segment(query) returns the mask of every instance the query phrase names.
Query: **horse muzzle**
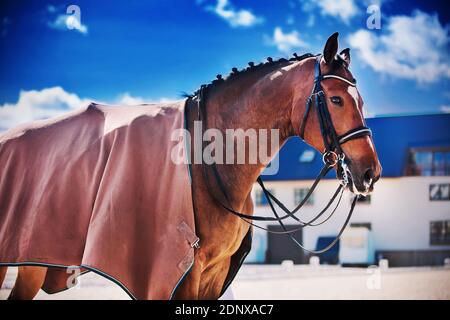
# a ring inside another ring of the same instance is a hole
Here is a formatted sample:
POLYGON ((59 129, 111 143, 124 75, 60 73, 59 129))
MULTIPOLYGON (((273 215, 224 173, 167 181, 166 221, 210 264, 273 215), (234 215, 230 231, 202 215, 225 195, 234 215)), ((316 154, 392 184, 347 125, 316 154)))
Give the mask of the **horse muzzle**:
POLYGON ((347 180, 346 188, 348 188, 353 194, 359 195, 366 196, 373 192, 375 183, 379 180, 380 177, 381 167, 379 171, 370 167, 362 170, 358 168, 352 168, 350 164, 347 166, 339 166, 337 170, 337 174, 338 178, 342 181, 347 180), (346 172, 347 178, 344 177, 346 172))

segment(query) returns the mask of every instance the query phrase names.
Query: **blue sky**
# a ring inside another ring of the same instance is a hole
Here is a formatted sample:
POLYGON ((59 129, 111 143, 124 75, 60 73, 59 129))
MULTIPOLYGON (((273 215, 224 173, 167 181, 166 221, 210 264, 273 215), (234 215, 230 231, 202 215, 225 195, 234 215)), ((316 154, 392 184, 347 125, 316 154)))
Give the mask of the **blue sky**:
POLYGON ((369 114, 388 114, 430 112, 450 112, 450 100, 449 11, 444 2, 346 0, 272 1, 204 0, 129 1, 74 1, 69 3, 54 1, 2 1, 0 12, 0 130, 24 121, 49 116, 81 106, 91 100, 113 103, 131 103, 179 98, 181 91, 191 92, 220 73, 226 74, 234 66, 241 68, 249 61, 260 61, 268 56, 285 57, 293 53, 321 53, 326 38, 335 31, 340 31, 340 48, 351 47, 352 61, 351 66, 369 114), (367 8, 371 3, 381 6, 381 30, 369 30, 366 26, 367 8), (66 23, 66 8, 71 4, 77 4, 81 11, 80 23, 69 29, 66 23))

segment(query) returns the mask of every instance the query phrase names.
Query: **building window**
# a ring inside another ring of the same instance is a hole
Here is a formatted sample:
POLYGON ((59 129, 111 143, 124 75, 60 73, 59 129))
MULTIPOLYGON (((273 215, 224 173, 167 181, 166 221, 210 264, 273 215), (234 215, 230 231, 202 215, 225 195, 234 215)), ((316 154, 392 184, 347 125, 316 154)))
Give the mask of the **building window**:
MULTIPOLYGON (((258 206, 265 206, 269 205, 268 201, 263 191, 261 190, 257 190, 255 193, 255 204, 258 206)), ((274 195, 275 195, 274 190, 270 189, 267 189, 268 191, 274 195)))
POLYGON ((310 149, 303 151, 299 158, 299 162, 302 163, 309 163, 313 161, 315 157, 316 152, 313 150, 310 149))
POLYGON ((430 201, 450 201, 450 184, 430 184, 429 189, 429 197, 430 201))
POLYGON ((450 245, 450 220, 445 220, 447 221, 434 221, 430 222, 430 245, 450 245))
POLYGON ((443 147, 441 148, 419 148, 411 149, 409 153, 408 159, 408 163, 406 169, 406 175, 411 176, 450 176, 450 147, 443 147))
MULTIPOLYGON (((305 198, 309 190, 309 188, 295 188, 294 191, 294 201, 295 205, 296 205, 303 201, 305 198)), ((305 204, 306 205, 313 205, 314 203, 314 194, 312 194, 308 199, 305 204)))

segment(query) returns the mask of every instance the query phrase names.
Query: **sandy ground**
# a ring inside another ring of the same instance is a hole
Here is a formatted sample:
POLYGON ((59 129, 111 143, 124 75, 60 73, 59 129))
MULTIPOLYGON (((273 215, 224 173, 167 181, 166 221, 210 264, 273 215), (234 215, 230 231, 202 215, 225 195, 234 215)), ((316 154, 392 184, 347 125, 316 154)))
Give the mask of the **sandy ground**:
MULTIPOLYGON (((428 268, 391 268, 382 270, 378 268, 344 268, 337 266, 318 266, 314 267, 302 265, 291 266, 269 265, 244 265, 232 285, 233 296, 237 299, 376 299, 450 299, 450 268, 428 268)), ((121 289, 110 281, 92 273, 87 273, 80 277, 79 286, 52 296, 40 291, 36 299, 129 299, 127 294, 121 289)), ((0 299, 5 299, 14 283, 17 268, 10 268, 5 281, 0 292, 0 299)))

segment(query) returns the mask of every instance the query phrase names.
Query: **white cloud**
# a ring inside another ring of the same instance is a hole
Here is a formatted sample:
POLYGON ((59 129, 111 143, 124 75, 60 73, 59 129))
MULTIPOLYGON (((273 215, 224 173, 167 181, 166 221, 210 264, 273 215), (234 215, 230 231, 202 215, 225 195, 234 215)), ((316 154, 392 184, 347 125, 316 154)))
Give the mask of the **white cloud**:
POLYGON ((331 16, 339 19, 345 23, 349 23, 350 19, 357 15, 360 11, 354 0, 311 0, 303 5, 303 9, 308 12, 312 11, 314 7, 318 7, 322 15, 327 16, 331 16))
POLYGON ((64 14, 60 14, 56 16, 56 18, 52 21, 48 22, 48 26, 51 28, 59 30, 76 30, 81 33, 85 35, 88 33, 88 27, 80 22, 81 21, 74 16, 64 14))
POLYGON ((450 113, 450 105, 442 105, 440 108, 441 111, 445 113, 450 113))
POLYGON ((259 24, 263 22, 263 18, 256 16, 249 10, 245 9, 241 9, 237 10, 233 8, 232 4, 227 0, 217 0, 217 3, 215 7, 210 6, 206 8, 208 11, 212 11, 220 17, 227 21, 232 27, 250 27, 259 24))
POLYGON ((299 48, 306 47, 309 45, 301 39, 298 31, 294 30, 289 33, 284 33, 280 26, 274 29, 273 37, 267 40, 270 45, 276 46, 279 51, 286 54, 291 54, 294 48, 299 48))
POLYGON ((136 105, 148 103, 161 103, 172 102, 176 100, 171 98, 163 97, 156 99, 149 99, 138 96, 133 96, 131 95, 127 92, 126 92, 118 96, 118 98, 112 103, 119 105, 136 105))
MULTIPOLYGON (((40 90, 22 90, 19 95, 19 100, 15 103, 6 103, 0 106, 0 132, 8 129, 20 124, 30 121, 55 117, 76 109, 85 108, 92 102, 92 99, 85 98, 81 98, 76 94, 67 92, 60 86, 48 88, 40 90)), ((141 97, 133 96, 126 92, 111 101, 112 105, 135 105, 154 102, 169 102, 175 100, 170 98, 150 99, 147 100, 141 97)))
POLYGON ((0 130, 4 130, 22 123, 38 119, 44 119, 60 115, 68 111, 87 106, 89 104, 90 100, 79 98, 76 94, 68 93, 60 86, 39 90, 21 91, 17 103, 7 103, 0 106, 0 130))
POLYGON ((435 82, 442 78, 450 78, 450 70, 448 50, 449 39, 449 28, 440 24, 437 15, 431 15, 421 11, 416 11, 410 16, 393 16, 388 18, 384 28, 386 32, 379 36, 367 30, 361 29, 349 36, 348 41, 351 46, 356 49, 361 59, 376 71, 382 73, 397 77, 415 80, 420 83, 430 83, 435 82))
POLYGON ((132 96, 127 92, 121 94, 116 101, 118 105, 137 105, 145 103, 145 101, 142 97, 132 96))

